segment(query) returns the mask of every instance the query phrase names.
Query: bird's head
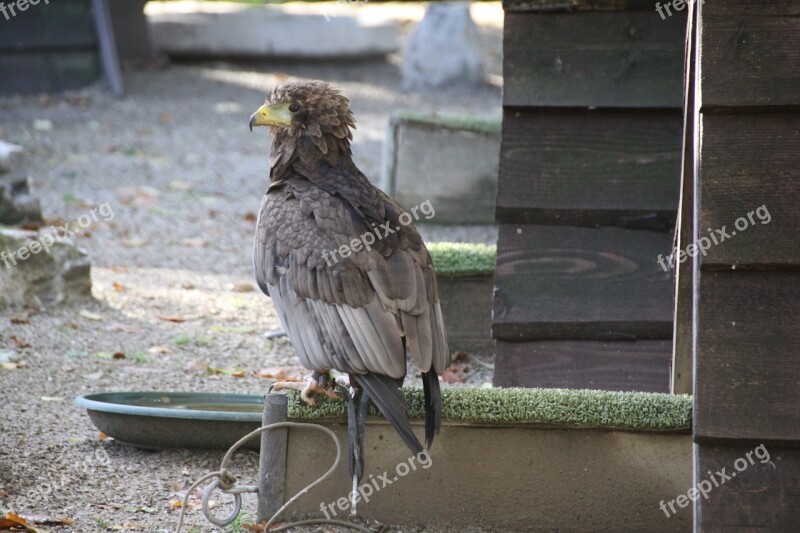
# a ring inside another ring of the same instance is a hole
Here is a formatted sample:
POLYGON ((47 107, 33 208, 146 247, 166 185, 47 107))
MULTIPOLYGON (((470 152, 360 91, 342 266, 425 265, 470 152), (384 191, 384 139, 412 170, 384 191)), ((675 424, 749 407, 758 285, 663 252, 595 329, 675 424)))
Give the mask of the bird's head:
POLYGON ((349 100, 327 82, 319 81, 299 81, 277 87, 270 92, 265 102, 250 118, 249 124, 251 131, 254 126, 268 126, 273 137, 273 142, 302 150, 314 146, 321 155, 331 152, 339 152, 338 148, 345 148, 349 153, 349 143, 352 138, 351 128, 356 128, 353 115, 349 108, 349 100))

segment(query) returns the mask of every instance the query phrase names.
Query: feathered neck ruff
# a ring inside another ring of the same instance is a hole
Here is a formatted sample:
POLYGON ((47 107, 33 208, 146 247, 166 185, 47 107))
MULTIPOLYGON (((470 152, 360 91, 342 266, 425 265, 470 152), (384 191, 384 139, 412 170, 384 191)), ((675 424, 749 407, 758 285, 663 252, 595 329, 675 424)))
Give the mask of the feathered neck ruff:
POLYGON ((299 109, 294 115, 291 125, 283 127, 270 127, 272 142, 270 160, 270 181, 280 180, 293 170, 304 175, 312 174, 322 166, 336 167, 353 165, 350 143, 352 139, 351 129, 355 129, 355 120, 349 108, 349 100, 327 83, 315 81, 294 83, 274 89, 267 98, 268 103, 290 102, 299 105, 299 109))

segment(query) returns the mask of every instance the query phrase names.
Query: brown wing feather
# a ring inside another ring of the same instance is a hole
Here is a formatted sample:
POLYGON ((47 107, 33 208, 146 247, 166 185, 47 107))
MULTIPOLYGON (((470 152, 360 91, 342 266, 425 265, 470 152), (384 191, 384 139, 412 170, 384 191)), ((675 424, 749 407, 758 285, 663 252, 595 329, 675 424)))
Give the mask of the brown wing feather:
POLYGON ((403 211, 393 200, 369 184, 356 170, 354 175, 345 176, 335 173, 310 180, 304 176, 273 184, 262 201, 254 251, 255 273, 260 287, 272 297, 281 319, 305 366, 322 370, 333 368, 340 371, 359 374, 374 372, 398 378, 405 375, 405 357, 401 337, 405 334, 407 347, 416 366, 424 372, 434 369, 440 375, 449 363, 449 355, 430 256, 414 227, 400 224, 398 218, 403 211), (375 241, 371 248, 352 252, 349 257, 332 260, 330 253, 385 222, 400 230, 375 241), (325 187, 318 185, 326 177, 325 187))

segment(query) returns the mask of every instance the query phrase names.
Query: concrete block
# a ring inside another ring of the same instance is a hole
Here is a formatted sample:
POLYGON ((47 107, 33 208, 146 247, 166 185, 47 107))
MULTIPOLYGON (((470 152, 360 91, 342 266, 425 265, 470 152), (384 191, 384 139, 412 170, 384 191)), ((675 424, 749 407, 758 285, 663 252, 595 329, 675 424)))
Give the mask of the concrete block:
POLYGON ((73 241, 67 238, 49 240, 44 233, 4 227, 0 227, 0 307, 19 307, 23 306, 40 307, 91 296, 90 261, 85 251, 74 245, 73 241))
POLYGON ((381 186, 407 210, 429 200, 437 213, 429 221, 438 224, 494 224, 494 205, 499 163, 500 139, 500 119, 437 115, 422 115, 400 112, 391 119, 384 151, 381 186))
POLYGON ((285 57, 315 59, 323 58, 380 56, 396 51, 398 47, 398 33, 395 24, 372 11, 362 13, 358 10, 337 8, 338 3, 301 5, 268 5, 250 6, 239 3, 213 2, 149 2, 145 9, 155 46, 161 51, 173 56, 216 56, 285 57))
MULTIPOLYGON (((361 517, 396 525, 460 528, 479 527, 496 531, 690 531, 693 513, 687 507, 668 519, 659 507, 661 500, 670 501, 692 486, 692 443, 690 434, 636 432, 607 430, 445 423, 432 448, 426 468, 413 457, 389 424, 369 419, 365 436, 366 462, 362 484, 374 482, 379 487, 358 505, 361 517)), ((287 499, 324 472, 334 460, 335 451, 330 440, 315 431, 290 428, 287 448, 285 494, 287 499)), ((323 507, 331 518, 346 518, 350 508, 336 504, 346 500, 350 486, 346 459, 333 476, 312 489, 289 508, 286 520, 323 516, 323 507)), ((324 420, 325 424, 346 444, 346 423, 324 420)), ((415 428, 421 433, 421 421, 415 428)))
POLYGON ((402 74, 403 86, 408 89, 417 89, 427 87, 438 87, 454 83, 467 83, 476 84, 484 81, 481 38, 477 26, 471 18, 469 2, 440 2, 428 4, 426 15, 408 39, 403 53, 402 74))
POLYGON ((38 199, 31 195, 25 161, 26 156, 25 150, 20 146, 0 140, 0 224, 18 224, 28 222, 37 222, 42 220, 41 209, 38 199))

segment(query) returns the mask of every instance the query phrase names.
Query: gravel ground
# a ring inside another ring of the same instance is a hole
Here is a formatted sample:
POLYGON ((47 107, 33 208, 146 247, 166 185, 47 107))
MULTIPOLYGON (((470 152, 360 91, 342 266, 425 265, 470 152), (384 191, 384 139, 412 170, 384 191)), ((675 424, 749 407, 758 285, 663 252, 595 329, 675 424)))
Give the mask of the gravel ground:
MULTIPOLYGON (((350 98, 358 123, 354 145, 357 162, 369 176, 378 176, 382 141, 391 111, 398 108, 483 114, 500 112, 501 29, 495 20, 481 25, 492 82, 477 88, 456 87, 428 92, 401 91, 397 56, 384 61, 238 64, 215 62, 162 65, 124 73, 128 97, 118 102, 101 87, 63 95, 14 97, 0 100, 0 138, 22 145, 30 152, 30 175, 49 222, 71 221, 106 201, 114 214, 91 225, 76 239, 92 256, 93 299, 49 309, 6 312, 0 320, 0 351, 15 350, 23 354, 21 369, 0 371, 0 509, 31 515, 66 516, 77 521, 71 526, 42 526, 46 531, 167 530, 173 528, 179 512, 169 504, 194 480, 218 466, 222 453, 181 450, 152 452, 129 448, 111 439, 101 440, 85 413, 71 405, 74 396, 104 390, 156 390, 263 393, 270 382, 252 373, 268 366, 296 365, 294 351, 285 338, 267 339, 263 332, 280 328, 272 305, 253 285, 250 263, 254 216, 266 185, 268 138, 264 129, 250 135, 246 123, 272 85, 297 78, 322 78, 336 83, 350 98), (245 369, 245 377, 236 378, 226 372, 245 369)), ((420 228, 428 240, 494 241, 495 228, 428 227, 420 228)), ((238 456, 234 467, 255 475, 257 455, 246 451, 238 456)), ((492 379, 484 365, 473 365, 472 385, 492 379)), ((189 521, 199 531, 214 531, 195 510, 189 521)), ((252 504, 245 511, 245 522, 254 520, 252 504)), ((473 358, 490 361, 489 354, 469 354, 473 358)), ((422 526, 402 531, 426 531, 422 526)))

